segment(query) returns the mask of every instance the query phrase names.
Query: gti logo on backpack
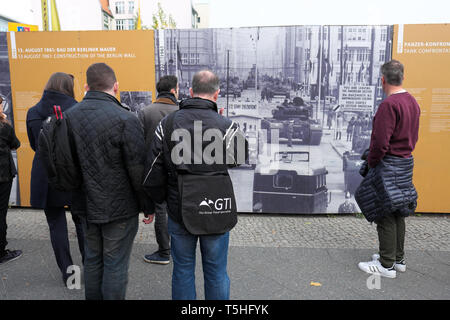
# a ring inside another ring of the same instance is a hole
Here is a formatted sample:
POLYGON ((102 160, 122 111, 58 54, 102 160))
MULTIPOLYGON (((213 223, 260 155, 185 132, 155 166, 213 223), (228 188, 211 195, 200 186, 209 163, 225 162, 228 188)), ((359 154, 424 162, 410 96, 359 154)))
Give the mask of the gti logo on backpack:
POLYGON ((230 198, 219 198, 214 201, 206 198, 199 204, 199 214, 216 214, 231 213, 232 205, 232 199, 230 198))

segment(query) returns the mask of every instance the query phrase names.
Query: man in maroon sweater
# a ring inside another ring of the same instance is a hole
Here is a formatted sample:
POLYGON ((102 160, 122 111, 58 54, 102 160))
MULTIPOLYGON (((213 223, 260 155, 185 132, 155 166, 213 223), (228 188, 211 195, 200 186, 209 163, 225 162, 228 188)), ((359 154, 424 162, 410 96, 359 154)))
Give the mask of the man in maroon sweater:
MULTIPOLYGON (((418 139, 420 109, 416 99, 402 88, 404 67, 399 61, 393 60, 384 64, 381 69, 382 76, 381 80, 383 89, 387 97, 380 105, 373 120, 373 125, 369 153, 367 159, 370 168, 375 168, 386 155, 406 158, 410 157, 418 139)), ((368 273, 375 273, 391 278, 396 278, 396 271, 405 272, 406 268, 404 257, 405 223, 404 217, 394 213, 386 213, 377 224, 377 229, 379 241, 379 254, 372 255, 373 261, 359 263, 359 268, 368 273)))

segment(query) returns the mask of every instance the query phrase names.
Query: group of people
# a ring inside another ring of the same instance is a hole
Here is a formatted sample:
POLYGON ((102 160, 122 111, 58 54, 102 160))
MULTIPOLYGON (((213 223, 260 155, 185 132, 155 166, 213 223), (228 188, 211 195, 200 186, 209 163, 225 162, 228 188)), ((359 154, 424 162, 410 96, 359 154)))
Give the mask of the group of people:
MULTIPOLYGON (((138 213, 144 213, 149 220, 155 219, 155 231, 159 249, 155 252, 144 256, 144 261, 167 265, 173 257, 173 278, 172 295, 174 299, 195 299, 195 260, 197 242, 200 241, 205 282, 205 295, 207 299, 229 299, 230 283, 227 272, 227 261, 229 233, 206 235, 193 235, 186 230, 177 203, 179 198, 176 177, 173 173, 167 170, 171 152, 165 148, 162 139, 165 130, 161 125, 161 121, 165 116, 175 112, 180 113, 173 119, 173 127, 194 130, 186 119, 199 119, 226 134, 231 131, 235 136, 238 130, 237 124, 219 114, 216 102, 219 94, 219 79, 213 72, 205 70, 197 72, 193 78, 190 98, 178 105, 179 80, 174 76, 163 76, 157 84, 158 97, 153 104, 142 109, 137 116, 115 98, 118 92, 118 82, 112 68, 103 63, 95 63, 86 70, 85 96, 80 103, 74 99, 74 76, 59 71, 50 77, 39 102, 27 111, 27 132, 31 148, 35 151, 31 173, 31 207, 44 209, 48 224, 53 250, 65 286, 71 274, 69 267, 73 264, 69 246, 66 213, 69 207, 76 228, 79 248, 84 268, 85 290, 86 299, 124 299, 126 294, 129 261, 134 239, 138 229, 138 213), (81 189, 71 192, 56 190, 49 182, 38 144, 40 131, 47 118, 55 114, 54 106, 59 106, 65 117, 69 122, 83 183, 81 189), (152 186, 146 190, 143 184, 144 178, 150 174, 152 178, 152 186), (156 195, 160 191, 165 195, 156 195)), ((0 264, 20 258, 22 250, 6 250, 6 215, 12 180, 16 173, 10 151, 19 148, 20 143, 5 115, 1 111, 1 153, 2 169, 0 182, 1 194, 1 233, 0 264)))
MULTIPOLYGON (((31 206, 44 210, 48 222, 54 254, 65 286, 69 275, 67 271, 72 264, 67 231, 66 208, 69 207, 76 227, 79 249, 83 260, 86 299, 125 299, 128 278, 128 267, 134 239, 138 229, 138 215, 141 211, 150 220, 155 220, 155 229, 158 251, 144 256, 145 262, 167 264, 173 259, 172 299, 196 299, 195 279, 196 243, 200 241, 206 299, 230 299, 230 280, 227 273, 229 233, 198 235, 189 232, 184 223, 177 180, 177 170, 170 170, 175 165, 171 156, 175 146, 169 142, 168 116, 176 113, 171 119, 172 128, 186 129, 194 135, 194 120, 200 120, 228 135, 235 135, 240 131, 235 123, 220 114, 216 103, 220 90, 218 77, 209 70, 198 71, 192 78, 191 97, 178 103, 179 82, 175 76, 163 76, 157 84, 158 95, 155 102, 139 111, 138 118, 115 98, 120 88, 113 69, 104 63, 95 63, 86 70, 86 93, 81 103, 74 99, 74 76, 59 71, 51 76, 38 103, 27 111, 27 129, 30 146, 35 152, 31 176, 31 206), (42 123, 54 113, 54 106, 60 106, 69 121, 83 182, 80 190, 68 193, 56 190, 49 184, 37 144, 42 123)), ((403 64, 394 60, 382 66, 382 86, 388 97, 381 104, 373 121, 372 137, 368 159, 370 170, 379 169, 385 155, 409 159, 417 141, 420 109, 414 98, 402 88, 403 64)), ((361 270, 394 278, 397 271, 405 271, 404 249, 405 229, 404 217, 396 212, 387 212, 377 222, 380 250, 373 260, 358 265, 361 270)), ((6 215, 12 180, 16 173, 10 151, 21 147, 5 114, 0 110, 0 265, 22 256, 22 250, 6 250, 6 215)), ((183 170, 199 171, 214 174, 219 165, 201 163, 195 165, 181 166, 183 170)))

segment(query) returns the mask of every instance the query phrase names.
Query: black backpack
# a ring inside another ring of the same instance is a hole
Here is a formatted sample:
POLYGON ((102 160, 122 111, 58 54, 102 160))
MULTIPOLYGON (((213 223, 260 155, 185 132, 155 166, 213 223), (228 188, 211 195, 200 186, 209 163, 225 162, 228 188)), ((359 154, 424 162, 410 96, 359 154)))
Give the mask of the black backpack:
POLYGON ((76 154, 74 142, 67 118, 62 114, 60 106, 54 106, 55 115, 50 116, 44 121, 39 134, 38 145, 39 154, 42 161, 47 172, 49 184, 54 188, 61 191, 73 191, 79 189, 82 183, 82 178, 81 171, 76 154))
MULTIPOLYGON (((207 173, 195 173, 179 172, 171 162, 168 169, 177 172, 179 197, 179 208, 185 228, 192 234, 197 235, 205 235, 222 234, 231 230, 237 223, 237 209, 235 196, 231 179, 228 174, 217 174, 213 172, 207 173)), ((168 154, 170 154, 174 143, 170 140, 173 130, 173 123, 176 111, 167 116, 165 127, 165 132, 164 146, 168 154)))

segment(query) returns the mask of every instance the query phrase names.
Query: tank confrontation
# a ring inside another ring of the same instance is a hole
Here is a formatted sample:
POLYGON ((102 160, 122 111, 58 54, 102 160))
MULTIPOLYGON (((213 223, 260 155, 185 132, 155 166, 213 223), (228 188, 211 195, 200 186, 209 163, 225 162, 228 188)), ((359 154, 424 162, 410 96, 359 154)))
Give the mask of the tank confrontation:
POLYGON ((300 140, 302 144, 311 145, 319 145, 321 141, 323 130, 321 125, 318 120, 312 119, 312 107, 305 104, 302 98, 298 97, 295 97, 290 105, 286 98, 284 103, 272 111, 273 118, 264 118, 261 123, 261 128, 267 131, 267 139, 268 143, 271 143, 271 130, 279 130, 279 138, 283 138, 288 139, 288 143, 294 139, 300 140))

